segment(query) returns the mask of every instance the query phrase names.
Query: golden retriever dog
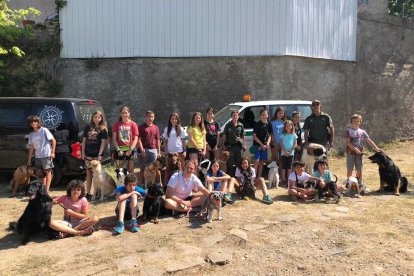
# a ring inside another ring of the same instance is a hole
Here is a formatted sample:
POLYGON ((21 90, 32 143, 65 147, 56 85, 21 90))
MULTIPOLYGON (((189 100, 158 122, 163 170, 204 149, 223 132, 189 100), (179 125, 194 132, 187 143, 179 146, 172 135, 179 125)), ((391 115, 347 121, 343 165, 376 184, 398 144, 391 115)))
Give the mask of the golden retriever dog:
POLYGON ((92 176, 92 184, 93 190, 92 195, 92 200, 96 200, 95 199, 99 193, 100 201, 101 201, 115 195, 116 191, 116 183, 114 179, 103 169, 101 163, 97 160, 91 160, 92 176))
POLYGON ((13 178, 10 182, 11 189, 11 193, 10 197, 15 197, 17 192, 21 185, 22 186, 28 186, 30 182, 30 177, 34 175, 34 171, 33 167, 27 167, 26 165, 22 165, 17 168, 14 172, 13 178))
POLYGON ((220 167, 220 171, 221 170, 224 172, 228 171, 227 170, 227 166, 226 164, 230 156, 230 152, 228 151, 223 151, 220 157, 220 161, 219 159, 218 162, 220 167))
POLYGON ((157 160, 156 160, 152 162, 144 168, 144 176, 145 190, 146 190, 148 186, 153 184, 156 183, 162 183, 161 178, 161 174, 159 170, 159 169, 161 166, 160 162, 157 160))

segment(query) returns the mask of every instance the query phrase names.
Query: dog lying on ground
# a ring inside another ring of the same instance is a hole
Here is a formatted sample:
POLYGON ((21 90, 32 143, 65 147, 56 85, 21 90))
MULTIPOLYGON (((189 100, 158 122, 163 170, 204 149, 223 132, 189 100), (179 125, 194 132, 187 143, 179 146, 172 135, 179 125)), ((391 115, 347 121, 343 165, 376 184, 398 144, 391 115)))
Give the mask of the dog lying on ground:
POLYGON ((29 185, 30 181, 30 177, 34 175, 34 171, 33 167, 28 167, 25 165, 21 165, 23 166, 20 166, 14 171, 13 178, 10 182, 11 189, 11 193, 10 197, 15 197, 17 192, 21 186, 25 187, 25 188, 29 185))
POLYGON ((124 185, 125 178, 129 173, 127 168, 118 168, 116 169, 115 170, 116 180, 116 184, 117 186, 124 185))
POLYGON ((336 175, 332 175, 336 178, 335 179, 334 181, 325 182, 325 186, 321 187, 318 182, 310 181, 306 181, 303 186, 307 189, 311 188, 317 191, 317 200, 323 199, 326 195, 331 195, 335 198, 335 202, 338 204, 341 198, 341 194, 337 192, 337 180, 338 180, 336 175))
POLYGON ((305 169, 308 173, 312 175, 312 174, 315 169, 314 167, 317 160, 322 160, 326 158, 326 148, 323 146, 315 143, 311 143, 305 148, 304 149, 302 155, 301 160, 305 165, 305 169))
POLYGON ((274 185, 277 189, 279 186, 279 174, 278 170, 279 168, 276 161, 272 161, 271 163, 266 166, 269 168, 268 175, 268 182, 269 180, 268 188, 270 188, 274 185))
POLYGON ((159 170, 161 167, 161 163, 157 160, 156 160, 152 162, 144 168, 144 177, 145 189, 146 191, 147 187, 155 183, 162 183, 161 178, 161 174, 159 170))
POLYGON ((227 162, 230 156, 230 152, 228 151, 223 151, 221 155, 220 160, 218 160, 219 166, 220 166, 220 170, 224 171, 222 172, 227 172, 227 162))
POLYGON ((221 209, 223 196, 224 196, 222 192, 218 191, 212 191, 208 196, 203 205, 201 209, 202 214, 207 214, 207 219, 208 223, 211 223, 213 219, 213 215, 214 211, 217 211, 217 218, 218 220, 222 220, 221 213, 221 209))
POLYGON ((145 196, 143 207, 143 212, 142 219, 145 221, 151 219, 153 219, 153 223, 157 224, 159 222, 158 219, 159 216, 165 213, 164 203, 164 199, 163 198, 164 192, 162 183, 155 183, 151 185, 150 185, 145 196))
POLYGON ((115 195, 116 191, 116 185, 115 181, 103 168, 101 164, 98 160, 91 160, 92 176, 92 188, 93 186, 92 200, 95 200, 98 195, 99 195, 101 201, 115 195))
POLYGON ((389 191, 389 190, 393 191, 396 196, 400 196, 400 192, 403 193, 407 192, 408 181, 406 177, 402 177, 399 168, 395 164, 390 157, 383 152, 377 152, 368 157, 372 163, 376 163, 379 167, 380 185, 379 192, 389 191))
POLYGON ((30 182, 28 190, 29 201, 22 215, 19 219, 17 223, 13 222, 10 223, 10 228, 15 229, 19 233, 22 245, 26 245, 31 236, 36 233, 47 230, 50 238, 53 237, 54 231, 49 228, 49 223, 51 218, 52 210, 52 203, 53 199, 49 195, 46 190, 46 187, 38 180, 30 182))

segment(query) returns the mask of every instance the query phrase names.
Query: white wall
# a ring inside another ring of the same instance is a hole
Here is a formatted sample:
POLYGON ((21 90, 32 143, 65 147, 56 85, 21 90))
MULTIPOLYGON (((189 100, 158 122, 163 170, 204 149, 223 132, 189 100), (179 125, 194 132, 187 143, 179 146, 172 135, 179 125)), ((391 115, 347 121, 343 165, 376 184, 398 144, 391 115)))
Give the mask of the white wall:
POLYGON ((146 57, 187 57, 291 55, 340 60, 355 60, 357 0, 150 0, 68 0, 68 4, 61 12, 61 36, 63 44, 61 56, 65 58, 85 58, 146 57))

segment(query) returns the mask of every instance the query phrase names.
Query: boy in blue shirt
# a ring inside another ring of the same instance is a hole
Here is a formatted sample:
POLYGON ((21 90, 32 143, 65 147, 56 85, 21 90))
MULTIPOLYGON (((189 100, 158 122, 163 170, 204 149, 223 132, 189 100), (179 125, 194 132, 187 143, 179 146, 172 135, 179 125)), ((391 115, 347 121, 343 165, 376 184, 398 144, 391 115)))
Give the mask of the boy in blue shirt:
POLYGON ((137 186, 137 178, 134 173, 130 173, 125 177, 124 186, 117 187, 116 192, 116 196, 118 203, 115 212, 118 219, 118 223, 115 229, 115 234, 121 234, 124 229, 124 220, 130 220, 130 228, 131 232, 139 232, 140 228, 137 223, 137 218, 139 211, 137 203, 138 203, 138 199, 142 198, 145 194, 145 190, 137 186))

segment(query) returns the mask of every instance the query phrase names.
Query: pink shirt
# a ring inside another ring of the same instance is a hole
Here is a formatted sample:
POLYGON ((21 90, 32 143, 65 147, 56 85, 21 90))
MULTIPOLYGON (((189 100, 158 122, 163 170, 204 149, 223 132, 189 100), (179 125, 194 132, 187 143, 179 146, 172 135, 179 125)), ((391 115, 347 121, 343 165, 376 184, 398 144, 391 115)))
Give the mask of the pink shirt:
MULTIPOLYGON (((65 208, 70 209, 78 213, 82 213, 82 209, 84 209, 88 207, 88 203, 86 198, 84 197, 83 197, 79 200, 76 202, 72 202, 71 198, 69 196, 65 195, 57 198, 55 200, 58 204, 62 204, 65 208)), ((71 218, 64 216, 64 218, 63 219, 67 221, 79 221, 80 219, 71 218)))

